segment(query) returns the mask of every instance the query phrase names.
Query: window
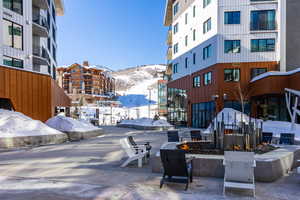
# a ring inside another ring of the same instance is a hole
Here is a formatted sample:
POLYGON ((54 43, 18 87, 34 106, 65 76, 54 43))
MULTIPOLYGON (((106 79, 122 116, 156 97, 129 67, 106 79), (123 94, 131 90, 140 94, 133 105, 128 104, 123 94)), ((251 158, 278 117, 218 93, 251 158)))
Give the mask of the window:
POLYGON ((251 40, 251 52, 270 52, 275 51, 275 39, 255 39, 251 40))
POLYGON ((196 62, 196 53, 193 53, 193 63, 195 66, 196 62))
POLYGON ((188 35, 186 35, 185 38, 185 46, 188 46, 188 35))
POLYGON ((197 76, 193 78, 193 87, 195 87, 193 88, 200 87, 201 83, 200 76, 197 76))
POLYGON ((240 41, 241 40, 225 40, 224 45, 224 52, 227 53, 240 53, 241 48, 240 41))
POLYGON ((236 82, 240 81, 240 69, 225 69, 224 72, 224 81, 227 82, 236 82))
POLYGON ((212 53, 212 49, 211 45, 209 45, 203 49, 203 60, 205 60, 209 58, 210 56, 211 58, 212 53))
POLYGON ((193 6, 193 17, 197 16, 196 15, 196 6, 193 6))
POLYGON ((174 64, 173 65, 173 74, 178 73, 178 63, 174 64))
POLYGON ((214 116, 215 118, 216 107, 215 102, 211 101, 213 102, 206 102, 202 103, 192 104, 191 108, 192 112, 192 127, 195 128, 206 128, 210 125, 213 120, 214 116))
POLYGON ((3 56, 3 64, 9 66, 18 68, 22 68, 24 67, 23 64, 23 60, 10 57, 6 56, 3 56))
POLYGON ((3 36, 4 44, 11 47, 18 49, 23 49, 23 27, 20 25, 14 23, 5 19, 3 19, 3 32, 4 30, 3 36))
POLYGON ((260 11, 251 11, 251 25, 250 29, 253 31, 260 30, 275 30, 276 28, 276 14, 275 10, 264 10, 260 11))
POLYGON ((185 60, 185 68, 188 68, 188 57, 186 57, 185 60))
POLYGON ((203 0, 203 8, 204 8, 210 4, 211 2, 211 0, 203 0))
POLYGON ((21 15, 23 14, 23 0, 3 0, 3 7, 4 7, 13 11, 21 15))
POLYGON ((235 11, 233 12, 225 12, 224 19, 224 23, 227 24, 240 24, 240 11, 235 11))
POLYGON ((173 51, 174 49, 174 53, 175 55, 178 51, 178 43, 176 43, 173 48, 174 48, 173 51))
POLYGON ((196 30, 194 28, 193 33, 193 41, 197 40, 196 39, 196 30))
POLYGON ((267 72, 267 68, 253 68, 255 69, 251 69, 251 78, 253 78, 257 76, 266 72, 267 72))
POLYGON ((178 2, 174 5, 173 10, 173 14, 174 16, 178 13, 179 9, 179 2, 178 2))
POLYGON ((188 24, 188 13, 186 13, 185 16, 185 24, 188 24))
POLYGON ((204 76, 204 85, 207 85, 212 84, 212 72, 207 72, 209 73, 205 73, 204 76))
POLYGON ((177 22, 174 26, 174 33, 175 35, 178 31, 178 24, 177 22))
POLYGON ((208 20, 203 23, 203 32, 204 34, 211 30, 211 18, 208 19, 208 20))

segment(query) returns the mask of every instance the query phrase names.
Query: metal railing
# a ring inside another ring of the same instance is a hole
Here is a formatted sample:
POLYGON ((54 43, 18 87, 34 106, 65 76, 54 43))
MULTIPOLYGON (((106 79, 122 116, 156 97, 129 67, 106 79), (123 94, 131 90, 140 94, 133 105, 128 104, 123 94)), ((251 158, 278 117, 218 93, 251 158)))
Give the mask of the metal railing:
POLYGON ((38 46, 33 46, 33 55, 39 57, 46 59, 48 62, 49 63, 51 63, 50 57, 47 51, 44 47, 38 46))
POLYGON ((50 27, 50 26, 46 18, 47 17, 42 16, 38 14, 34 14, 33 17, 33 22, 45 28, 49 31, 50 27))

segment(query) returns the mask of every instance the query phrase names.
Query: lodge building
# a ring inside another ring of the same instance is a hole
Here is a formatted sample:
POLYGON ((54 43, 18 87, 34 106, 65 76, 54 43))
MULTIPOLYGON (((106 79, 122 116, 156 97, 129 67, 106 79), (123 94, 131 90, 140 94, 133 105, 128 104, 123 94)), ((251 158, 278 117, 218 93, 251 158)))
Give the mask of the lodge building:
POLYGON ((164 25, 169 27, 167 42, 168 48, 167 52, 168 68, 172 70, 172 80, 168 82, 168 118, 171 123, 183 124, 197 128, 206 128, 216 113, 227 107, 239 110, 258 118, 277 120, 289 120, 284 97, 284 88, 290 88, 300 90, 300 74, 299 70, 300 62, 300 37, 300 23, 299 19, 300 2, 295 0, 185 0, 167 0, 165 12, 164 25))

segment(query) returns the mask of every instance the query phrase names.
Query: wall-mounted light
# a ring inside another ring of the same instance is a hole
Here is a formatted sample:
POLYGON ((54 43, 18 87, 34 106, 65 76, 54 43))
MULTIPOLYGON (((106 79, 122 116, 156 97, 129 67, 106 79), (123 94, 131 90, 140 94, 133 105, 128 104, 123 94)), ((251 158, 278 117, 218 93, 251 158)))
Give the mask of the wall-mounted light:
POLYGON ((214 100, 214 101, 219 98, 219 95, 215 94, 217 95, 212 95, 212 100, 214 100))

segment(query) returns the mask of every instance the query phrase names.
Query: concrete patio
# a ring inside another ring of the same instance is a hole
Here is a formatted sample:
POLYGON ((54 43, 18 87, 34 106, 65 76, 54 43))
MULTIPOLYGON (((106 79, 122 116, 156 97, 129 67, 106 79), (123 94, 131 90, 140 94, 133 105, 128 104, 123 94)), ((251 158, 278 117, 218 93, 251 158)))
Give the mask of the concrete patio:
MULTIPOLYGON (((135 164, 127 168, 120 168, 123 156, 123 152, 119 145, 119 139, 126 136, 131 135, 138 141, 150 141, 153 146, 155 153, 166 140, 166 136, 164 132, 146 131, 113 127, 104 127, 106 134, 93 139, 77 142, 26 149, 11 152, 5 151, 0 152, 0 200, 88 200, 111 199, 189 199, 251 199, 246 192, 239 192, 230 193, 224 198, 222 194, 223 179, 219 178, 196 178, 188 191, 184 191, 184 186, 175 184, 164 185, 163 189, 159 189, 160 174, 151 173, 151 167, 149 164, 139 169, 135 164)), ((300 195, 300 176, 295 173, 292 173, 275 182, 271 183, 257 183, 257 199, 291 200, 298 199, 300 195)))

